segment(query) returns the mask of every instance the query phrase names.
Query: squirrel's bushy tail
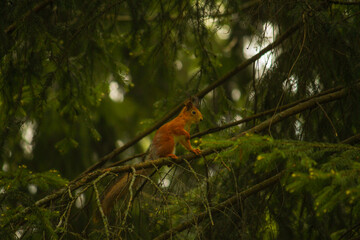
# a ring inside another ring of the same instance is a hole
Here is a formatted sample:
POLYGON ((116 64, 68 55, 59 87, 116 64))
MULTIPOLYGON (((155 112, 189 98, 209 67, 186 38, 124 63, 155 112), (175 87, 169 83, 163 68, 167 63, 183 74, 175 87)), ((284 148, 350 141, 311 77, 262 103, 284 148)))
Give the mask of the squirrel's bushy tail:
MULTIPOLYGON (((133 180, 133 173, 126 173, 116 180, 116 181, 105 193, 101 201, 101 206, 103 211, 106 216, 108 216, 113 208, 113 207, 117 201, 123 198, 128 194, 130 185, 132 181, 134 181, 132 185, 132 190, 136 190, 146 179, 144 177, 138 176, 133 180)), ((139 175, 149 176, 153 169, 144 169, 142 170, 136 171, 136 174, 139 175)), ((153 159, 158 156, 153 156, 150 145, 150 150, 143 161, 148 161, 153 159)))
MULTIPOLYGON (((133 175, 131 172, 120 177, 106 192, 101 202, 101 206, 105 215, 108 216, 116 202, 126 196, 129 192, 130 183, 133 181, 132 188, 133 192, 135 190, 144 182, 145 178, 138 176, 133 180, 133 175)), ((137 171, 136 174, 148 176, 151 173, 151 169, 142 169, 144 170, 137 171)))

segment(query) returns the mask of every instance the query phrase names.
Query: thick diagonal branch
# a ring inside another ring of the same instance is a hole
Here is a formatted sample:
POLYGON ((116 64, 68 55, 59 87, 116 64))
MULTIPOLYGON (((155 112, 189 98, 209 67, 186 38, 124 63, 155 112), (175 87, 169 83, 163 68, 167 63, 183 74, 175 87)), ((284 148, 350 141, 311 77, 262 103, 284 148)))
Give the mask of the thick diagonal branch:
POLYGON ((221 78, 214 82, 204 89, 196 94, 197 97, 201 98, 214 89, 218 87, 223 84, 234 76, 241 71, 262 57, 263 55, 272 50, 278 46, 287 39, 300 28, 303 24, 302 20, 300 21, 299 21, 280 36, 273 42, 268 45, 264 48, 258 53, 240 64, 231 71, 226 74, 221 78))

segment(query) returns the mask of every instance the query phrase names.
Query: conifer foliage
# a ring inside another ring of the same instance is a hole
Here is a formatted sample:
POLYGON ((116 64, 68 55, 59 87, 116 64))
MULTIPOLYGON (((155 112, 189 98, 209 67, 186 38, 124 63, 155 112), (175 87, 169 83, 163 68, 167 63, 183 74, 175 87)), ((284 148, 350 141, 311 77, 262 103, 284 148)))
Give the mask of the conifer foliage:
POLYGON ((0 1, 0 63, 0 235, 6 239, 356 239, 360 237, 360 146, 360 97, 359 93, 360 83, 360 1, 230 0, 150 0, 106 1, 52 0, 18 1, 0 1), (179 159, 159 159, 143 162, 154 131, 177 114, 190 95, 198 98, 204 121, 191 130, 192 145, 202 149, 201 157, 190 154, 180 147, 176 148, 179 159), (105 216, 100 203, 106 191, 121 176, 130 176, 126 197, 117 200, 112 214, 105 216), (131 187, 137 177, 145 180, 140 188, 131 187), (142 175, 141 169, 153 169, 153 175, 142 175))

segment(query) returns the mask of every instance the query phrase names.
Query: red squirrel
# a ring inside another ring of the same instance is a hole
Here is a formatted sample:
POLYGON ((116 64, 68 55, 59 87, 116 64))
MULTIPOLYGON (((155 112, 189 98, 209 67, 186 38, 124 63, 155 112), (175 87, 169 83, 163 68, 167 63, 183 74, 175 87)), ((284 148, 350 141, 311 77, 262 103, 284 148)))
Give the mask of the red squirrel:
MULTIPOLYGON (((169 157, 173 159, 179 158, 175 154, 175 149, 177 142, 184 146, 187 150, 192 152, 197 155, 201 154, 201 150, 192 148, 190 141, 190 135, 189 133, 191 125, 199 122, 203 120, 202 114, 194 105, 191 100, 187 100, 181 111, 177 117, 160 127, 156 132, 154 137, 146 160, 154 160, 158 158, 169 157)), ((120 199, 128 190, 128 185, 132 178, 132 174, 130 173, 123 176, 113 185, 109 189, 105 194, 102 200, 101 204, 104 214, 108 215, 110 212, 117 199, 120 199)), ((153 170, 146 169, 137 171, 137 174, 147 175, 153 170)), ((144 180, 142 177, 137 177, 132 185, 135 187, 144 180)))

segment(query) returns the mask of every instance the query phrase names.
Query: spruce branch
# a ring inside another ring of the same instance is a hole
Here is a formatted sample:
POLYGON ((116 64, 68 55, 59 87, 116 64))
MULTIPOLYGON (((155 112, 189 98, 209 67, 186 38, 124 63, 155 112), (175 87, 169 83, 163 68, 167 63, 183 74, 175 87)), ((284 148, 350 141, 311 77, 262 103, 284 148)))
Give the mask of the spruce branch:
MULTIPOLYGON (((35 206, 41 206, 46 204, 53 200, 57 199, 69 190, 73 191, 87 184, 103 174, 131 172, 132 168, 136 170, 159 168, 165 165, 175 163, 179 164, 183 163, 185 159, 189 161, 200 157, 193 154, 188 154, 177 159, 162 158, 131 165, 120 166, 103 169, 97 169, 82 176, 82 177, 75 181, 70 182, 68 186, 60 189, 54 193, 46 196, 35 203, 35 206)), ((267 129, 270 124, 275 124, 289 117, 317 106, 317 103, 322 104, 337 100, 346 96, 348 92, 348 88, 341 88, 340 90, 329 93, 298 104, 294 106, 276 114, 271 118, 266 120, 252 128, 233 137, 229 140, 236 140, 247 133, 258 133, 267 129)), ((203 157, 226 149, 229 147, 218 147, 220 148, 207 149, 201 152, 203 157)), ((30 211, 31 209, 28 207, 12 217, 12 218, 6 225, 14 221, 30 211)), ((360 84, 358 83, 353 86, 358 88, 360 84)))
POLYGON ((278 183, 281 178, 286 173, 285 169, 277 174, 237 194, 223 202, 215 206, 210 209, 203 212, 196 216, 192 217, 192 219, 181 224, 180 224, 173 228, 156 237, 155 240, 161 240, 170 238, 179 233, 198 224, 207 218, 210 212, 214 214, 225 210, 238 202, 244 201, 246 198, 263 190, 278 183))

